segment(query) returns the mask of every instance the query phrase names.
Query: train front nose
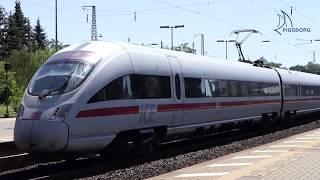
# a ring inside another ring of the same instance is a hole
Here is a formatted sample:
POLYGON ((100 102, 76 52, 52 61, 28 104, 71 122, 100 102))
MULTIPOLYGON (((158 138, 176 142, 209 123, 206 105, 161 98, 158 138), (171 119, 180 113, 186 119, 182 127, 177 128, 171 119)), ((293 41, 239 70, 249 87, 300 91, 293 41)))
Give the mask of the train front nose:
POLYGON ((21 149, 30 152, 38 151, 41 152, 55 152, 63 150, 66 146, 68 141, 68 126, 62 121, 38 120, 25 120, 17 120, 15 124, 14 133, 14 140, 16 145, 21 149))

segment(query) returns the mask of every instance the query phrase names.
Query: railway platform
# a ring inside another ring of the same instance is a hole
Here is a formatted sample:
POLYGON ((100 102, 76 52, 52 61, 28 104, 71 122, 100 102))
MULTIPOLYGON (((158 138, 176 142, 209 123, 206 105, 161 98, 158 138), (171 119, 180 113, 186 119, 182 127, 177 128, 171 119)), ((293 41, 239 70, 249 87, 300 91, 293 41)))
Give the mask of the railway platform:
POLYGON ((13 131, 15 120, 15 118, 0 118, 0 143, 8 142, 13 141, 13 131))
POLYGON ((292 136, 284 139, 267 144, 243 151, 231 154, 205 162, 165 174, 151 178, 153 180, 186 179, 217 179, 221 180, 228 179, 248 180, 263 179, 277 179, 281 180, 304 179, 320 179, 320 129, 316 129, 311 131, 292 136))

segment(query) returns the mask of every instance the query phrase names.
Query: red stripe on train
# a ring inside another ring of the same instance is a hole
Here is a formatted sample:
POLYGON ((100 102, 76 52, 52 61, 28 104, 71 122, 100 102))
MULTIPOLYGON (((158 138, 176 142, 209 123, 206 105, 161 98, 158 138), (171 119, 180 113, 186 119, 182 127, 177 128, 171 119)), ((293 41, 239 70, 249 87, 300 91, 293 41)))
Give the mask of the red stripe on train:
POLYGON ((215 102, 213 103, 197 103, 179 104, 164 104, 158 105, 158 112, 176 111, 179 110, 189 110, 206 109, 211 109, 216 108, 216 104, 215 102))
POLYGON ((109 108, 95 109, 80 111, 77 115, 76 117, 78 118, 91 117, 105 116, 120 115, 131 114, 135 114, 139 113, 139 106, 130 106, 128 107, 117 107, 109 108))
MULTIPOLYGON (((192 110, 209 109, 213 109, 217 108, 217 104, 221 107, 227 107, 242 106, 259 104, 263 104, 280 103, 280 102, 279 98, 278 100, 274 100, 252 101, 238 101, 214 103, 199 103, 177 104, 162 104, 158 105, 158 107, 157 111, 160 112, 165 112, 183 110, 192 110)), ((80 111, 76 117, 79 118, 89 117, 108 116, 119 115, 138 114, 139 112, 139 106, 130 106, 128 107, 117 107, 109 108, 95 109, 80 111)), ((320 100, 320 99, 296 99, 294 100, 286 100, 284 103, 296 101, 294 102, 309 101, 315 101, 320 100)))
POLYGON ((158 112, 163 112, 172 111, 183 110, 183 109, 185 105, 186 104, 160 104, 162 105, 158 105, 158 112))
POLYGON ((285 100, 285 103, 298 103, 311 102, 311 103, 317 101, 319 101, 320 99, 320 98, 314 98, 312 99, 289 99, 285 100))
MULTIPOLYGON (((118 107, 110 108, 96 109, 80 111, 76 117, 78 118, 89 117, 107 116, 118 115, 135 114, 139 113, 139 106, 131 106, 129 107, 118 107)), ((214 109, 217 107, 216 102, 212 103, 199 103, 177 104, 164 104, 158 105, 158 107, 157 111, 160 112, 165 112, 183 110, 214 109)), ((242 105, 259 104, 274 102, 279 102, 279 100, 267 100, 265 101, 249 101, 227 102, 222 102, 221 101, 220 106, 238 106, 242 105)))
POLYGON ((257 101, 239 101, 225 102, 221 102, 220 105, 222 107, 237 106, 249 105, 260 104, 276 103, 280 103, 282 101, 278 99, 276 100, 265 100, 259 101, 261 100, 257 101))

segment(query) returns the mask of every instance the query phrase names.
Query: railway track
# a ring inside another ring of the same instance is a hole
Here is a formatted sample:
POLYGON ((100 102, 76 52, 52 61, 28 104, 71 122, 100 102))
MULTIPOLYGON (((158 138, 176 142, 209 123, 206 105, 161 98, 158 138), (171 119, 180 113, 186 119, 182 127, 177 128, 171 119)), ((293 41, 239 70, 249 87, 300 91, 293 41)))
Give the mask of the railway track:
MULTIPOLYGON (((217 135, 200 138, 193 138, 195 139, 164 144, 160 146, 159 150, 151 155, 145 156, 139 156, 133 157, 128 154, 125 156, 116 154, 101 156, 94 156, 76 159, 77 160, 65 160, 61 159, 60 161, 46 161, 34 160, 30 154, 22 154, 18 156, 9 156, 4 160, 0 160, 0 164, 10 164, 10 166, 2 166, 0 172, 5 171, 0 174, 0 178, 9 179, 29 179, 36 178, 38 179, 70 177, 71 178, 88 176, 115 170, 122 169, 156 160, 175 156, 184 153, 208 147, 218 143, 218 140, 211 141, 208 145, 208 138, 212 137, 214 139, 220 139, 224 136, 226 138, 236 134, 236 130, 232 132, 227 132, 217 135), (194 145, 187 148, 182 148, 191 143, 194 145)), ((233 140, 225 141, 226 143, 233 140)))
POLYGON ((5 143, 0 143, 0 172, 5 171, 3 170, 13 169, 19 167, 18 164, 22 164, 19 162, 26 162, 27 156, 28 158, 28 153, 22 152, 21 150, 17 149, 14 143, 15 142, 3 142, 5 143))
POLYGON ((13 141, 9 142, 6 142, 0 143, 0 156, 4 156, 17 154, 22 153, 22 151, 16 148, 16 146, 13 141))
MULTIPOLYGON (((173 143, 162 144, 157 152, 144 156, 133 156, 113 153, 108 155, 85 157, 72 160, 57 159, 55 160, 34 159, 31 155, 21 152, 14 148, 13 144, 8 144, 7 150, 11 149, 14 153, 10 155, 0 147, 0 154, 5 155, 0 158, 0 179, 31 179, 35 178, 39 179, 56 178, 78 178, 94 176, 100 174, 104 174, 110 172, 120 171, 124 169, 129 169, 136 166, 142 166, 149 163, 169 158, 174 158, 179 155, 215 147, 221 147, 237 141, 242 141, 251 138, 262 136, 289 128, 294 125, 298 126, 302 123, 298 123, 290 126, 279 126, 266 129, 257 129, 253 128, 249 131, 230 131, 217 134, 180 141, 173 143)), ((219 152, 215 157, 226 155, 227 152, 219 152)), ((244 150, 240 148, 232 150, 234 152, 244 150)), ((257 143, 252 146, 262 145, 257 143)), ((309 121, 316 120, 314 119, 310 119, 309 121)), ((171 169, 166 171, 171 171, 171 169)))

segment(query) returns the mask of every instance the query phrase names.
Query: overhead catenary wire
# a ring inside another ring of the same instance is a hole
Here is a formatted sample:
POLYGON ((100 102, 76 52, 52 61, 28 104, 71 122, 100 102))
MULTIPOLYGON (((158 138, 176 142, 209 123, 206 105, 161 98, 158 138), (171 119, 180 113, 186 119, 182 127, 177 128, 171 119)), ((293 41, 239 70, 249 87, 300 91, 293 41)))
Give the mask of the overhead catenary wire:
MULTIPOLYGON (((231 27, 240 28, 242 29, 243 27, 234 23, 228 22, 224 20, 210 16, 210 14, 205 14, 196 10, 191 10, 187 7, 203 6, 207 6, 209 2, 210 4, 223 3, 231 0, 226 0, 216 1, 218 0, 208 1, 204 1, 196 3, 192 3, 180 5, 171 4, 165 1, 161 0, 155 0, 156 2, 164 4, 170 7, 166 7, 155 8, 147 9, 149 8, 143 9, 138 9, 136 10, 132 9, 123 10, 119 9, 115 9, 97 8, 101 14, 103 13, 107 13, 108 11, 112 13, 118 13, 116 12, 123 13, 126 17, 127 15, 132 17, 132 13, 135 12, 141 13, 154 12, 171 9, 180 9, 186 12, 201 16, 210 20, 214 21, 231 26, 231 27)), ((66 10, 70 8, 68 7, 77 8, 81 6, 79 5, 74 4, 64 1, 60 3, 65 4, 65 6, 61 6, 64 8, 59 8, 67 13, 72 12, 66 10)), ((286 42, 283 40, 274 40, 272 41, 277 41, 280 43, 287 44, 285 45, 291 46, 297 49, 305 51, 304 49, 299 47, 294 47, 293 43, 286 42)), ((149 29, 150 27, 149 23, 145 23, 138 19, 137 22, 143 24, 144 26, 148 26, 149 29)), ((41 5, 41 3, 30 0, 37 4, 41 6, 41 5)), ((65 18, 71 19, 75 19, 79 17, 76 17, 72 18, 68 16, 68 17, 65 18)), ((46 5, 42 5, 43 6, 47 8, 50 6, 46 5)), ((134 36, 133 34, 136 34, 131 32, 130 34, 134 36)), ((265 33, 263 36, 268 37, 265 33)), ((65 21, 64 17, 61 21, 65 21)), ((247 11, 249 9, 243 9, 247 11)), ((207 47, 209 47, 208 44, 207 47)), ((208 11, 209 13, 209 8, 208 11)), ((130 21, 125 21, 128 22, 130 21)))
POLYGON ((243 28, 243 29, 245 28, 238 25, 225 21, 220 19, 209 16, 202 13, 198 12, 188 9, 184 8, 184 7, 173 4, 160 0, 153 0, 160 3, 165 4, 169 6, 176 7, 174 8, 180 9, 184 11, 198 15, 212 20, 224 24, 235 27, 239 28, 243 28))
MULTIPOLYGON (((189 9, 184 8, 180 6, 166 2, 162 0, 153 0, 159 3, 165 4, 187 12, 207 18, 220 23, 231 26, 236 28, 245 29, 245 28, 239 25, 233 23, 227 22, 227 21, 212 17, 199 12, 194 11, 189 9)), ((304 51, 307 51, 299 47, 295 47, 293 44, 286 42, 285 44, 284 42, 279 40, 274 40, 279 42, 290 46, 297 49, 304 51)), ((261 35, 267 37, 269 37, 270 39, 270 37, 264 34, 261 35)))
MULTIPOLYGON (((132 12, 137 12, 141 13, 146 12, 153 12, 165 10, 174 9, 174 7, 162 7, 158 8, 142 9, 110 9, 98 7, 97 10, 112 13, 117 13, 132 14, 132 12)), ((72 8, 77 9, 82 6, 81 5, 77 5, 70 3, 66 1, 63 1, 58 3, 68 5, 66 6, 58 7, 58 10, 63 10, 67 11, 66 7, 68 8, 72 8)), ((179 5, 182 7, 187 7, 203 5, 207 5, 208 1, 203 1, 202 2, 187 4, 179 5)), ((53 8, 53 6, 49 6, 46 4, 39 3, 38 1, 30 0, 35 5, 47 8, 53 8)), ((224 3, 222 2, 232 1, 230 0, 222 0, 218 1, 216 0, 213 0, 209 1, 211 4, 224 3)), ((72 13, 69 11, 68 11, 68 12, 72 13)))
MULTIPOLYGON (((223 0, 219 1, 215 0, 214 1, 212 0, 210 1, 205 1, 197 3, 187 4, 179 5, 179 7, 186 7, 197 6, 202 5, 207 6, 208 3, 213 4, 215 4, 229 1, 231 0, 223 0)), ((165 10, 174 9, 177 7, 164 7, 160 8, 148 9, 140 10, 136 10, 136 12, 143 12, 158 11, 165 10)))

